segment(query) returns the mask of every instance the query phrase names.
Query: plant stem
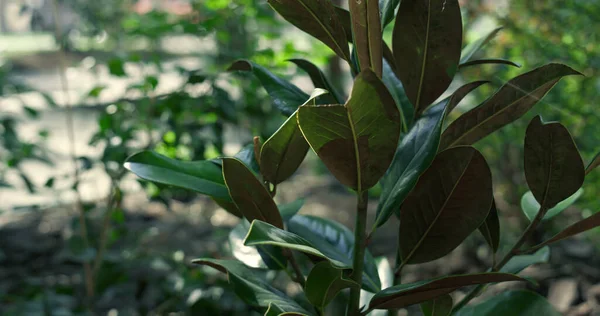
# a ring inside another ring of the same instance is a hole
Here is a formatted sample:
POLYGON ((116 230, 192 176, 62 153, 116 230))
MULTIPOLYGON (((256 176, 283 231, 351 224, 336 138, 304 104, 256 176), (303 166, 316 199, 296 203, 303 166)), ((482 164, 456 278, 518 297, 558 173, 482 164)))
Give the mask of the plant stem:
POLYGON ((94 276, 97 274, 102 264, 103 259, 105 251, 106 251, 108 232, 110 228, 110 222, 113 211, 119 209, 121 204, 121 195, 117 184, 113 182, 111 183, 109 197, 105 213, 103 219, 102 229, 100 233, 98 251, 94 261, 93 268, 93 272, 94 276))
MULTIPOLYGON (((511 249, 503 258, 503 259, 492 267, 492 272, 498 272, 505 265, 517 254, 519 250, 522 246, 533 233, 537 227, 541 222, 547 211, 547 207, 541 206, 536 216, 529 225, 518 240, 511 249)), ((453 314, 469 303, 469 301, 476 297, 481 293, 485 286, 485 284, 480 284, 469 292, 460 302, 455 305, 453 309, 453 314)))
POLYGON ((305 286, 305 279, 299 265, 296 260, 291 250, 289 250, 287 254, 288 259, 296 275, 295 281, 300 284, 303 289, 305 286))
MULTIPOLYGON (((357 199, 357 209, 355 229, 355 238, 353 254, 353 271, 351 277, 357 284, 362 284, 362 275, 364 263, 364 256, 366 244, 365 239, 367 217, 368 199, 367 191, 366 190, 358 194, 357 199)), ((352 316, 356 315, 360 315, 360 287, 355 287, 351 289, 348 308, 348 314, 352 316)))

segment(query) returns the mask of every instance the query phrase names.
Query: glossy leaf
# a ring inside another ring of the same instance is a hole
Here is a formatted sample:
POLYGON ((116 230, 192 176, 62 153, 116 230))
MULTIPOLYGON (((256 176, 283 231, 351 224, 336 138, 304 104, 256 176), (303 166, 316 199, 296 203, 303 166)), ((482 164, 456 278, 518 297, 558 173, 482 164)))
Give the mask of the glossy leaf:
POLYGON ((336 103, 343 103, 344 99, 342 96, 333 86, 322 71, 318 67, 312 63, 306 60, 302 59, 292 59, 288 60, 296 64, 300 68, 304 70, 309 76, 315 88, 323 89, 329 92, 333 98, 332 102, 328 102, 331 104, 336 103))
MULTIPOLYGON (((540 209, 540 205, 533 195, 531 191, 529 191, 523 195, 521 199, 521 208, 524 213, 531 222, 535 217, 540 209)), ((543 220, 549 219, 559 214, 574 203, 584 192, 583 188, 581 188, 572 195, 566 199, 560 202, 555 206, 548 210, 544 216, 543 220)))
POLYGON ((262 270, 250 268, 235 260, 222 260, 204 258, 192 260, 193 264, 206 265, 227 274, 229 282, 236 293, 241 299, 251 306, 266 310, 270 304, 274 304, 281 310, 287 312, 295 312, 305 314, 310 314, 297 303, 286 295, 272 286, 264 277, 262 270))
POLYGON ((230 232, 228 238, 231 251, 234 257, 248 266, 254 268, 269 268, 275 270, 285 269, 287 265, 287 260, 282 251, 281 248, 270 246, 261 246, 255 247, 245 246, 243 242, 251 224, 247 220, 242 219, 239 224, 234 227, 230 232))
POLYGON ((373 70, 377 76, 381 78, 382 70, 382 33, 380 13, 378 1, 363 1, 348 1, 351 16, 352 30, 354 37, 354 48, 356 49, 359 63, 359 69, 362 70, 369 68, 373 70))
POLYGON ((591 171, 599 166, 600 166, 600 151, 592 160, 586 168, 586 175, 590 173, 591 171))
POLYGON ((398 11, 392 37, 392 46, 399 77, 404 85, 409 99, 414 106, 417 113, 421 113, 424 109, 436 100, 449 86, 458 68, 460 58, 462 41, 462 21, 458 0, 437 1, 433 0, 402 0, 398 11))
POLYGON ((545 246, 559 241, 576 235, 583 232, 599 227, 600 227, 600 212, 592 215, 568 227, 548 240, 547 240, 531 249, 538 249, 545 246))
MULTIPOLYGON (((386 257, 380 257, 376 259, 377 269, 381 282, 381 288, 384 289, 393 286, 394 278, 394 273, 390 264, 386 257)), ((371 292, 365 290, 361 290, 360 301, 360 306, 366 306, 375 294, 371 292)), ((367 315, 372 316, 387 316, 387 311, 379 310, 374 310, 367 315)))
POLYGON ((427 301, 434 298, 450 293, 462 287, 481 284, 494 283, 509 281, 523 281, 525 280, 515 275, 503 273, 478 273, 480 274, 460 275, 456 275, 443 277, 431 280, 422 281, 394 286, 383 290, 375 295, 369 304, 369 309, 392 309, 399 308, 427 301))
POLYGON ((451 314, 453 305, 453 301, 452 297, 448 294, 446 294, 429 301, 422 303, 420 306, 424 316, 447 316, 451 314))
MULTIPOLYGON (((255 157, 254 144, 248 144, 241 149, 233 158, 236 158, 245 164, 247 168, 251 170, 256 175, 260 174, 260 167, 255 157)), ((222 165, 222 161, 218 160, 217 161, 222 165)))
POLYGON ((430 165, 434 158, 438 148, 443 120, 448 109, 455 107, 467 94, 484 83, 484 81, 478 81, 462 86, 450 97, 427 110, 415 123, 411 128, 408 134, 404 136, 396 151, 394 158, 388 170, 381 181, 382 189, 375 222, 376 227, 383 225, 393 213, 397 211, 406 197, 416 184, 419 177, 430 165))
POLYGON ((298 122, 305 139, 335 177, 343 184, 357 191, 361 192, 375 185, 387 169, 393 157, 400 131, 400 123, 399 114, 392 97, 384 85, 370 69, 363 71, 356 77, 350 98, 345 105, 313 106, 302 106, 298 111, 298 122))
POLYGON ((479 230, 490 247, 495 254, 498 251, 500 239, 500 226, 498 214, 495 201, 492 201, 492 205, 487 217, 483 224, 479 228, 479 230))
POLYGON ((305 201, 304 199, 298 199, 293 202, 281 205, 278 206, 281 215, 284 221, 284 222, 288 222, 291 218, 297 214, 303 205, 304 205, 305 201))
MULTIPOLYGON (((289 178, 298 168, 304 159, 309 148, 308 144, 305 140, 298 126, 295 111, 281 126, 262 146, 260 152, 260 160, 261 172, 265 180, 275 185, 280 183, 289 178)), ((322 95, 327 94, 327 91, 320 89, 316 89, 304 104, 315 104, 315 99, 322 95)))
POLYGON ((467 67, 479 65, 494 64, 502 64, 512 66, 519 68, 521 67, 521 65, 512 61, 504 59, 476 59, 478 60, 473 60, 462 63, 459 65, 459 69, 462 69, 467 67))
POLYGON ((297 87, 280 77, 275 75, 265 68, 250 61, 246 60, 238 60, 231 65, 228 69, 228 71, 241 71, 252 72, 255 77, 257 78, 273 100, 273 103, 278 110, 285 115, 288 116, 292 115, 300 105, 304 103, 310 96, 297 87))
POLYGON ((412 125, 414 118, 414 108, 407 96, 401 81, 397 77, 393 69, 388 60, 383 60, 383 67, 382 80, 383 82, 394 99, 401 115, 401 125, 405 133, 412 125))
POLYGON ((493 198, 492 191, 491 172, 484 158, 478 151, 471 147, 457 147, 440 153, 434 160, 429 168, 422 175, 400 208, 400 251, 402 262, 406 264, 422 263, 437 259, 449 253, 484 222, 489 212, 493 198))
POLYGON ((268 308, 264 315, 265 316, 309 316, 306 314, 295 312, 286 312, 278 306, 275 304, 270 303, 268 308))
POLYGON ((573 139, 566 128, 559 123, 543 123, 540 116, 536 116, 530 123, 526 131, 524 154, 524 162, 525 176, 530 189, 544 212, 574 194, 582 186, 585 176, 584 165, 573 139))
POLYGON ((127 159, 124 165, 127 169, 146 180, 191 190, 219 199, 227 201, 231 200, 223 179, 219 166, 209 161, 180 161, 166 157, 154 152, 148 151, 144 151, 133 155, 127 159))
POLYGON ((350 60, 350 54, 345 35, 345 31, 335 11, 333 4, 329 1, 305 0, 268 0, 268 2, 282 17, 295 26, 316 38, 328 46, 340 57, 348 61, 350 60))
POLYGON ((502 28, 503 27, 499 27, 481 37, 469 44, 461 51, 461 55, 460 62, 462 64, 470 61, 473 56, 476 53, 492 39, 493 39, 502 28))
POLYGON ((394 19, 396 11, 397 8, 400 3, 400 0, 379 0, 379 7, 381 12, 381 16, 382 30, 394 19))
MULTIPOLYGON (((296 215, 288 222, 288 230, 300 236, 314 245, 325 252, 329 253, 334 259, 344 262, 347 266, 351 266, 353 257, 354 235, 346 226, 331 220, 312 216, 296 215)), ((381 289, 381 284, 378 272, 378 268, 373 257, 367 248, 365 251, 362 287, 375 293, 381 289)))
POLYGON ((550 251, 549 247, 543 247, 532 254, 528 254, 518 255, 511 258, 500 270, 500 272, 516 274, 520 272, 526 268, 534 264, 540 263, 544 263, 548 262, 550 255, 550 251))
POLYGON ((503 316, 507 315, 516 316, 545 315, 543 316, 557 316, 561 315, 550 303, 545 297, 533 292, 525 290, 516 290, 512 291, 508 291, 494 295, 482 303, 476 305, 466 306, 455 314, 457 316, 473 316, 477 315, 496 316, 503 316))
POLYGON ((333 266, 327 261, 323 261, 316 264, 311 270, 307 278, 305 288, 306 297, 312 304, 320 309, 322 309, 330 303, 341 290, 348 288, 360 287, 359 285, 353 281, 345 277, 343 271, 333 266))
POLYGON ((272 224, 279 228, 283 228, 283 221, 276 205, 268 191, 244 164, 240 161, 234 158, 223 158, 223 176, 231 197, 241 212, 248 221, 252 221, 256 219, 264 221, 272 224))
POLYGON ((528 111, 563 77, 580 73, 564 65, 558 64, 548 64, 514 78, 507 82, 491 97, 478 106, 464 114, 450 124, 443 134, 440 147, 442 149, 460 145, 469 145, 474 143, 500 128, 516 120, 528 111))

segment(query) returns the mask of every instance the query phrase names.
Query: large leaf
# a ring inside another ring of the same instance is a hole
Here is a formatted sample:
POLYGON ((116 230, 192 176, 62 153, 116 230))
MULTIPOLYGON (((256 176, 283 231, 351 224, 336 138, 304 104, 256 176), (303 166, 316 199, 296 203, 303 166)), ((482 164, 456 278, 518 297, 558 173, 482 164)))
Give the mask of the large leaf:
POLYGON ((407 135, 405 135, 397 149, 394 159, 381 181, 382 189, 375 222, 376 227, 383 225, 395 211, 397 211, 409 192, 414 188, 420 175, 429 167, 435 156, 439 144, 442 125, 447 109, 453 108, 457 104, 470 92, 485 82, 479 81, 465 85, 457 90, 452 96, 427 110, 414 124, 407 135))
POLYGON ((399 77, 403 83, 408 95, 418 114, 438 98, 449 86, 458 68, 460 58, 462 41, 462 21, 458 0, 437 1, 433 0, 402 0, 398 12, 392 36, 392 47, 399 77))
POLYGON ((383 60, 383 67, 382 80, 383 82, 394 99, 399 110, 401 117, 401 124, 404 132, 408 131, 409 127, 411 127, 415 115, 413 106, 410 102, 407 96, 401 81, 397 77, 392 67, 387 60, 383 60))
POLYGON ((379 0, 379 7, 381 12, 381 16, 382 30, 394 19, 396 10, 397 9, 400 2, 400 0, 379 0))
POLYGON ((256 219, 264 221, 272 224, 279 228, 283 228, 283 221, 276 205, 268 191, 266 189, 248 168, 240 161, 234 158, 223 158, 223 176, 231 197, 241 212, 248 221, 252 221, 256 219))
POLYGON ((311 270, 307 278, 305 288, 306 297, 312 304, 320 309, 322 309, 330 303, 341 290, 348 288, 356 288, 360 286, 353 281, 345 277, 343 271, 333 266, 327 261, 323 261, 316 264, 311 270))
POLYGON ((266 310, 270 304, 274 304, 281 310, 287 312, 295 312, 309 315, 309 313, 297 303, 286 295, 272 286, 264 277, 262 270, 250 268, 238 261, 232 260, 222 260, 204 258, 191 261, 196 264, 209 266, 222 272, 227 274, 229 282, 238 296, 251 306, 260 308, 266 310))
POLYGON ((420 178, 415 187, 407 197, 400 209, 400 253, 403 264, 421 263, 437 259, 449 253, 484 222, 489 212, 493 198, 492 191, 491 172, 484 158, 478 151, 471 147, 457 147, 440 153, 420 178))
POLYGON ((504 316, 508 315, 515 316, 528 316, 533 315, 556 316, 562 315, 547 301, 546 298, 530 291, 524 290, 516 290, 514 291, 509 291, 498 294, 491 297, 482 303, 475 305, 465 307, 455 314, 457 316, 476 316, 480 315, 491 316, 504 316))
MULTIPOLYGON (((523 195, 521 199, 521 208, 527 218, 531 221, 535 218, 540 208, 540 205, 533 195, 532 191, 529 191, 523 195)), ((543 220, 549 219, 559 214, 564 210, 573 204, 584 192, 583 188, 581 188, 572 195, 566 199, 560 202, 555 206, 548 210, 544 216, 543 220)))
POLYGON ((574 194, 582 186, 585 176, 585 171, 583 161, 571 136, 566 128, 559 123, 543 123, 540 116, 536 116, 530 123, 526 131, 524 154, 524 165, 526 180, 533 195, 541 206, 540 210, 544 213, 557 204, 574 194))
POLYGON ((382 72, 382 30, 380 18, 380 14, 378 1, 349 1, 349 9, 351 16, 352 30, 354 38, 354 47, 357 52, 359 67, 362 70, 370 68, 380 77, 382 72))
POLYGON ((285 204, 278 206, 279 208, 280 213, 284 221, 284 222, 288 222, 291 218, 297 214, 303 205, 304 205, 305 201, 304 199, 298 199, 293 202, 285 204))
MULTIPOLYGON (((309 148, 298 126, 295 111, 282 125, 262 146, 260 152, 260 160, 261 172, 265 180, 273 184, 279 184, 291 176, 298 168, 304 159, 309 148)), ((316 89, 304 104, 314 104, 317 97, 327 93, 327 91, 320 89, 316 89)))
POLYGON ((459 65, 459 69, 462 69, 467 67, 479 65, 494 64, 502 64, 512 66, 519 68, 521 67, 521 65, 512 61, 504 59, 476 59, 478 60, 467 61, 469 62, 462 63, 459 65))
POLYGON ((559 241, 573 236, 578 234, 595 228, 600 227, 600 212, 593 215, 582 220, 568 227, 551 238, 536 246, 531 249, 535 250, 545 246, 559 241))
POLYGON ((592 160, 586 168, 586 175, 590 173, 591 171, 599 166, 600 166, 600 151, 592 160))
POLYGON ((209 161, 180 161, 166 157, 151 151, 144 151, 133 155, 127 159, 124 165, 127 169, 146 180, 187 189, 219 199, 227 201, 231 200, 218 165, 209 161))
POLYGON ((422 303, 420 306, 424 316, 447 316, 451 314, 453 305, 453 299, 449 294, 445 294, 432 300, 422 303))
POLYGON ((315 88, 323 89, 329 91, 333 99, 331 103, 343 103, 344 99, 342 96, 333 86, 322 71, 318 67, 312 63, 306 60, 302 59, 292 59, 288 60, 296 64, 300 68, 304 70, 309 76, 315 88))
POLYGON ((242 219, 239 224, 232 229, 229 234, 229 244, 234 257, 248 266, 255 268, 263 268, 267 267, 274 270, 278 270, 285 269, 287 265, 287 260, 281 248, 270 246, 260 246, 256 247, 246 246, 242 244, 251 224, 247 220, 242 219))
POLYGON ((247 60, 238 60, 231 65, 228 69, 230 71, 243 71, 252 72, 266 90, 273 100, 275 107, 281 111, 284 115, 289 116, 293 114, 299 106, 305 102, 309 97, 309 95, 305 93, 296 86, 281 78, 275 75, 263 67, 247 60))
POLYGON ((421 281, 413 283, 398 285, 385 289, 376 294, 370 302, 368 309, 392 309, 399 308, 423 302, 452 292, 462 287, 474 285, 510 281, 523 281, 525 280, 515 275, 503 273, 479 273, 479 274, 447 276, 431 280, 421 281))
POLYGON ((400 132, 400 122, 398 110, 391 96, 384 85, 370 69, 364 70, 356 77, 350 98, 345 105, 313 106, 301 106, 298 111, 298 123, 305 138, 330 171, 341 183, 361 192, 375 185, 387 169, 393 157, 400 132))
POLYGON ((440 146, 441 149, 459 145, 469 145, 474 143, 500 128, 516 120, 528 111, 563 77, 580 73, 567 66, 559 64, 548 64, 514 78, 507 82, 491 97, 478 106, 464 114, 450 124, 443 134, 440 146))
MULTIPOLYGON (((325 247, 330 248, 326 251, 337 260, 344 262, 346 265, 351 266, 353 257, 354 239, 354 234, 344 225, 328 219, 312 216, 297 215, 290 220, 288 224, 288 230, 302 237, 318 247, 325 247)), ((376 292, 381 289, 381 283, 379 277, 378 268, 373 257, 367 248, 364 259, 362 287, 368 291, 376 292)))
POLYGON ((350 55, 344 28, 334 8, 333 4, 329 1, 307 0, 268 0, 268 2, 273 8, 277 12, 288 21, 300 29, 321 41, 331 48, 337 55, 343 59, 350 61, 350 55))
POLYGON ((534 264, 540 263, 544 263, 548 262, 550 255, 550 251, 549 247, 544 247, 532 254, 525 254, 512 257, 500 270, 500 272, 516 274, 520 272, 526 268, 534 264))
POLYGON ((479 228, 479 230, 492 250, 493 254, 498 251, 500 239, 500 226, 498 214, 495 201, 492 201, 491 208, 487 217, 483 224, 479 228))
POLYGON ((474 54, 476 53, 485 45, 492 39, 493 39, 502 28, 503 27, 499 27, 494 29, 488 33, 467 45, 466 47, 462 49, 461 54, 460 63, 462 64, 470 61, 474 54))

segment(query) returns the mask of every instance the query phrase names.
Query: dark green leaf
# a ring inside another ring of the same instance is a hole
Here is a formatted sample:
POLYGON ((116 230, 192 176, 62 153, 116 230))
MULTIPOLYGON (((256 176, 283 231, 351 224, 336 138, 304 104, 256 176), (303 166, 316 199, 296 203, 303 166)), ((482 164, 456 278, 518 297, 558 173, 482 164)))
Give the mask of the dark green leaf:
POLYGON ((424 316, 447 316, 451 314, 453 305, 453 298, 448 294, 446 294, 425 302, 420 305, 422 311, 424 316))
POLYGON ((482 303, 471 306, 466 306, 455 314, 457 316, 475 316, 479 315, 492 316, 504 316, 508 315, 515 316, 528 316, 533 315, 556 316, 562 315, 543 297, 531 291, 523 290, 517 290, 513 291, 509 291, 498 294, 491 297, 482 303))
POLYGON ((288 222, 292 217, 296 215, 304 204, 305 200, 303 199, 298 199, 295 201, 287 204, 281 205, 279 206, 279 210, 284 222, 288 222))
POLYGON ((305 93, 296 86, 277 76, 272 73, 265 68, 252 62, 245 60, 238 60, 229 67, 227 71, 245 71, 252 72, 261 83, 273 100, 275 107, 281 111, 284 115, 289 116, 293 114, 299 106, 305 102, 309 97, 309 95, 305 93))
POLYGON ((564 65, 558 64, 549 64, 513 78, 502 86, 494 95, 477 107, 469 111, 451 123, 443 133, 440 148, 443 149, 459 145, 469 145, 474 143, 500 128, 516 120, 528 111, 563 77, 580 73, 564 65))
MULTIPOLYGON (((529 191, 523 195, 521 199, 521 208, 527 218, 531 221, 535 218, 540 208, 540 204, 536 200, 531 191, 529 191)), ((560 202, 555 206, 548 210, 546 214, 543 219, 546 220, 551 218, 559 214, 564 210, 573 204, 584 192, 583 188, 581 188, 572 195, 566 199, 560 202)))
POLYGON ((400 0, 379 0, 379 5, 381 12, 382 31, 392 20, 393 20, 395 16, 396 10, 400 2, 400 0))
POLYGON ((495 201, 492 201, 492 205, 487 217, 483 224, 479 228, 479 230, 492 250, 493 254, 498 251, 500 239, 500 226, 498 214, 495 201))
POLYGON ((378 1, 349 1, 349 10, 351 15, 352 31, 354 35, 354 48, 356 49, 359 63, 359 69, 362 70, 369 68, 373 70, 378 77, 381 77, 382 69, 382 34, 381 21, 378 1))
POLYGON ((493 198, 492 191, 491 172, 484 158, 478 151, 471 147, 458 147, 441 152, 436 157, 430 167, 422 175, 400 208, 400 251, 403 264, 422 263, 437 259, 449 253, 484 222, 489 212, 493 198))
POLYGON ((549 247, 543 247, 537 251, 533 254, 529 255, 520 255, 512 257, 500 270, 500 272, 516 274, 520 272, 531 265, 539 263, 544 263, 548 262, 550 255, 550 251, 549 247))
POLYGON ((320 309, 322 309, 330 303, 341 290, 348 288, 360 287, 358 284, 344 276, 344 271, 331 265, 331 263, 327 261, 323 261, 314 265, 307 278, 305 288, 306 297, 312 304, 320 309))
POLYGON ((586 169, 586 175, 588 174, 594 169, 599 166, 600 166, 600 151, 592 160, 589 164, 586 169))
POLYGON ((251 170, 254 174, 260 174, 260 168, 258 163, 255 157, 254 145, 253 144, 249 144, 245 146, 233 157, 236 158, 245 164, 247 168, 251 170))
POLYGON ((340 57, 348 61, 350 60, 350 54, 345 35, 345 31, 335 10, 333 4, 329 1, 301 0, 268 0, 268 2, 273 8, 276 11, 289 22, 305 32, 311 35, 327 45, 340 57))
POLYGON ((600 226, 600 211, 568 227, 548 240, 532 248, 534 250, 570 237, 589 230, 596 228, 600 226))
POLYGON ((283 253, 281 248, 270 246, 260 246, 256 247, 246 246, 243 243, 244 239, 248 232, 250 225, 248 221, 244 219, 229 232, 229 244, 234 257, 249 267, 258 268, 269 268, 275 270, 285 269, 287 264, 287 260, 283 253))
POLYGON ((304 314, 296 312, 286 312, 276 305, 277 304, 270 303, 268 308, 264 315, 265 316, 309 316, 306 314, 304 314))
POLYGON ((280 310, 288 312, 296 312, 306 314, 310 314, 289 297, 269 284, 262 274, 261 270, 250 268, 237 261, 231 260, 221 260, 204 258, 191 261, 196 264, 209 266, 222 272, 228 274, 228 280, 234 290, 238 296, 251 306, 260 308, 266 310, 270 304, 276 305, 280 310))
POLYGON ((414 118, 414 106, 410 102, 407 96, 401 81, 397 77, 392 67, 387 60, 383 60, 383 67, 382 80, 383 82, 394 99, 399 110, 401 117, 401 124, 404 132, 408 131, 408 130, 412 125, 414 118))
POLYGON ((329 91, 333 99, 332 102, 328 102, 331 104, 338 103, 340 104, 344 102, 344 98, 337 91, 326 77, 324 73, 315 65, 307 60, 301 59, 290 59, 290 61, 297 65, 298 67, 302 69, 308 74, 312 81, 315 88, 320 88, 329 91))
POLYGON ((471 43, 466 46, 461 52, 461 56, 460 61, 461 64, 470 61, 474 54, 476 53, 485 45, 492 39, 493 39, 502 28, 503 27, 498 27, 490 32, 471 43))
POLYGON ((110 74, 116 76, 120 77, 124 77, 127 75, 124 69, 124 64, 123 60, 116 58, 115 58, 108 61, 108 66, 110 74))
POLYGON ((521 65, 512 61, 504 59, 476 59, 478 60, 473 60, 462 63, 459 65, 459 69, 462 69, 468 67, 477 65, 492 64, 501 64, 513 66, 519 68, 521 67, 521 65))
POLYGON ((462 287, 473 285, 511 281, 523 281, 525 280, 515 275, 503 273, 478 273, 480 274, 460 275, 448 276, 435 279, 406 284, 398 285, 385 289, 375 295, 369 304, 369 309, 392 309, 399 308, 423 302, 452 292, 462 287))
POLYGON ((465 85, 457 90, 452 96, 427 110, 415 123, 411 128, 408 134, 404 136, 397 150, 391 165, 382 179, 382 192, 375 222, 376 227, 383 225, 394 212, 398 210, 403 201, 416 184, 419 177, 429 166, 433 160, 438 148, 442 125, 447 109, 452 108, 457 104, 470 92, 485 82, 479 81, 465 85))
POLYGON ((283 221, 277 207, 270 194, 267 190, 248 168, 240 161, 234 158, 223 158, 223 176, 231 198, 241 212, 248 221, 252 221, 256 219, 264 221, 283 229, 283 221))
POLYGON ((399 77, 404 85, 409 99, 414 106, 417 113, 421 113, 425 108, 436 100, 449 86, 458 68, 460 58, 462 41, 462 22, 460 8, 457 0, 438 1, 432 0, 403 0, 400 4, 392 36, 394 57, 399 77))
POLYGON ((391 96, 384 85, 370 69, 362 71, 356 78, 350 98, 345 105, 315 106, 302 106, 298 111, 298 122, 301 130, 306 140, 332 173, 341 183, 361 192, 375 185, 387 169, 392 159, 400 133, 400 122, 398 110, 391 96))
POLYGON ((34 119, 39 117, 39 111, 31 107, 23 105, 23 108, 26 113, 28 116, 30 118, 34 119))
MULTIPOLYGON (((386 257, 380 257, 376 259, 377 270, 380 277, 381 283, 381 288, 384 289, 393 286, 394 278, 394 273, 389 262, 386 257)), ((365 290, 361 290, 360 299, 360 306, 366 306, 375 294, 371 292, 365 290)), ((379 310, 369 312, 368 316, 388 316, 387 311, 379 310)))

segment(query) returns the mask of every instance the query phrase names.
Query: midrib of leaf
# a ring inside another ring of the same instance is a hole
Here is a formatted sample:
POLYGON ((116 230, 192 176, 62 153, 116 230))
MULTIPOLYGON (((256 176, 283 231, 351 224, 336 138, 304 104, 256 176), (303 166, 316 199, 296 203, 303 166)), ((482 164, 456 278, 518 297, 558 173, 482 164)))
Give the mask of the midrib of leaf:
POLYGON ((416 103, 415 107, 418 113, 420 106, 420 102, 423 84, 426 64, 427 60, 429 41, 429 34, 431 14, 431 0, 428 0, 428 10, 427 21, 425 41, 422 65, 421 70, 419 86, 418 87, 416 103))
MULTIPOLYGON (((264 222, 269 223, 269 222, 266 218, 262 212, 261 208, 257 205, 253 198, 250 199, 250 200, 253 205, 258 211, 258 213, 261 217, 261 219, 260 220, 264 222)), ((237 204, 233 198, 233 195, 231 194, 231 190, 227 184, 227 177, 224 176, 223 178, 230 196, 232 197, 232 200, 234 204, 239 208, 237 209, 241 209, 239 205, 237 205, 237 204)))
POLYGON ((444 202, 438 213, 432 222, 428 227, 425 232, 411 251, 407 257, 403 259, 400 269, 409 261, 414 254, 416 250, 420 248, 420 246, 425 239, 428 235, 430 231, 437 221, 443 212, 447 203, 451 198, 456 188, 460 183, 473 158, 473 154, 469 159, 469 160, 455 184, 450 192, 450 193, 444 202))
POLYGON ((551 153, 550 158, 550 165, 548 169, 548 179, 547 181, 543 199, 542 198, 542 203, 540 203, 540 210, 538 210, 538 212, 542 212, 542 207, 543 209, 547 209, 549 208, 545 205, 550 185, 552 173, 552 168, 554 161, 553 156, 554 158, 553 151, 554 147, 552 141, 553 137, 553 133, 550 133, 550 147, 549 152, 551 153))
POLYGON ((280 167, 282 163, 285 159, 285 157, 290 147, 289 145, 294 137, 296 135, 297 131, 295 128, 291 136, 286 143, 286 147, 285 145, 283 152, 281 154, 281 158, 279 162, 278 161, 277 169, 275 173, 275 181, 278 181, 281 168, 280 167))
POLYGON ((347 119, 348 119, 352 134, 355 154, 357 174, 357 192, 359 196, 360 197, 362 193, 362 180, 360 164, 360 160, 358 143, 358 139, 355 128, 354 123, 352 119, 351 110, 349 107, 346 107, 347 119))
MULTIPOLYGON (((333 36, 325 26, 322 22, 310 8, 301 0, 302 1, 298 1, 310 14, 318 23, 333 42, 340 52, 341 53, 345 55, 343 50, 333 36)), ((350 60, 349 56, 345 56, 347 60, 350 60)))
MULTIPOLYGON (((512 107, 516 103, 527 97, 533 97, 533 94, 548 84, 553 82, 550 88, 556 84, 559 79, 554 80, 542 85, 537 89, 529 93, 526 91, 524 96, 518 99, 501 109, 500 111, 496 112, 491 116, 482 121, 471 128, 465 133, 464 133, 458 138, 454 141, 445 147, 446 148, 452 147, 455 144, 471 133, 471 132, 487 122, 503 113, 512 107)), ((545 94, 539 98, 538 97, 538 101, 542 99, 545 95, 545 94)), ((516 86, 512 88, 520 90, 516 86)))
MULTIPOLYGON (((367 11, 366 14, 367 21, 366 26, 366 33, 368 38, 368 42, 367 40, 369 46, 367 51, 369 55, 370 65, 371 63, 371 69, 375 70, 374 69, 375 62, 373 54, 371 47, 373 47, 373 43, 372 42, 373 38, 371 35, 370 26, 372 22, 370 24, 370 16, 371 16, 368 11, 370 8, 368 4, 365 5, 367 11)), ((381 23, 381 21, 377 19, 376 23, 381 23)), ((367 1, 375 1, 373 0, 364 0, 367 1)))

